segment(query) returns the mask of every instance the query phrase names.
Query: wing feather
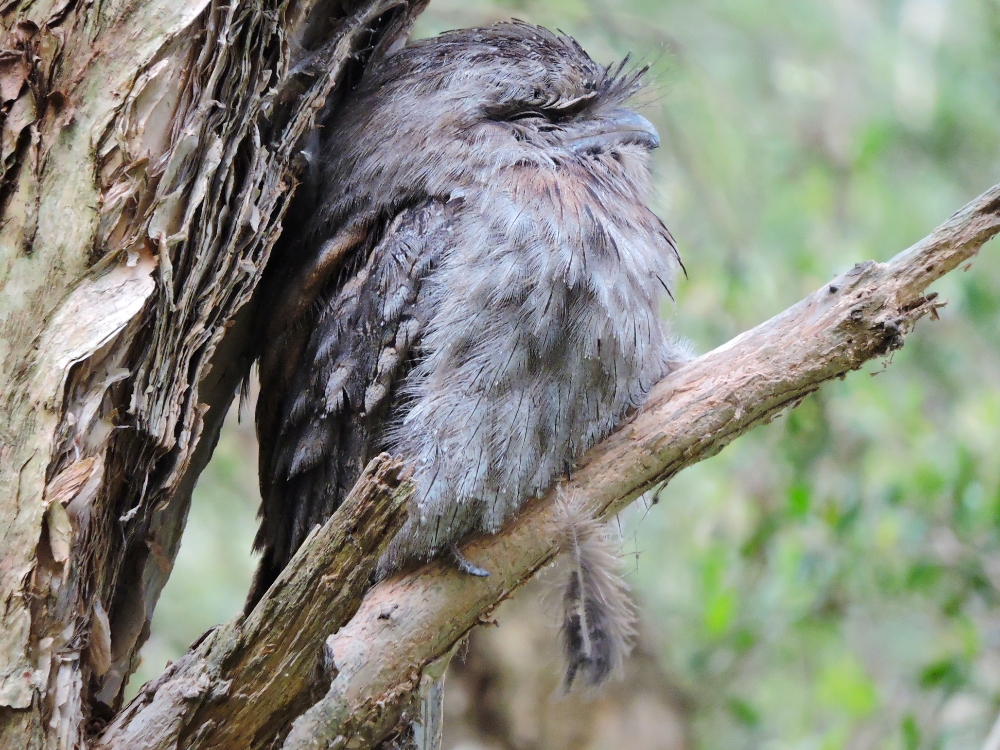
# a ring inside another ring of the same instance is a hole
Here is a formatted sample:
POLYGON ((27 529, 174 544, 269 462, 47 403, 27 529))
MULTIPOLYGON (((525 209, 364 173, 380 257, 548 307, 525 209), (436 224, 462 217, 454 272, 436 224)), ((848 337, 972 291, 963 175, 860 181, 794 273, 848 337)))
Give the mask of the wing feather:
POLYGON ((254 546, 264 554, 248 602, 248 609, 257 602, 315 525, 324 523, 339 506, 370 459, 383 447, 392 411, 401 384, 412 367, 424 322, 420 319, 417 305, 421 284, 444 249, 453 215, 453 205, 432 199, 400 212, 387 227, 383 237, 353 274, 347 274, 318 306, 311 320, 300 322, 291 333, 280 337, 261 359, 261 395, 258 404, 257 425, 261 448, 262 521, 254 546))

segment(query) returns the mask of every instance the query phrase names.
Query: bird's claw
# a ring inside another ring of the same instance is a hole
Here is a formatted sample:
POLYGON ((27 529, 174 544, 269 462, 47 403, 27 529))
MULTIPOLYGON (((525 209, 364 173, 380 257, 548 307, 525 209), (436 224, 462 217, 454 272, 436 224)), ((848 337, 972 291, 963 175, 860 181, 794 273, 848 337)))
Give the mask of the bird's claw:
POLYGON ((489 571, 475 565, 464 557, 456 544, 449 545, 449 552, 459 571, 467 575, 483 578, 490 576, 489 571))

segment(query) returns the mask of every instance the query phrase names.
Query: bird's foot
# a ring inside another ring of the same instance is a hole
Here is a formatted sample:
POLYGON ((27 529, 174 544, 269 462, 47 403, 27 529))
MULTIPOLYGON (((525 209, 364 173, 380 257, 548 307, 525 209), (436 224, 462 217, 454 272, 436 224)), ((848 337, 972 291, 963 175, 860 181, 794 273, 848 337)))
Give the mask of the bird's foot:
POLYGON ((484 578, 489 576, 489 571, 475 565, 465 558, 460 551, 457 544, 451 544, 448 549, 451 557, 460 572, 471 576, 484 578))

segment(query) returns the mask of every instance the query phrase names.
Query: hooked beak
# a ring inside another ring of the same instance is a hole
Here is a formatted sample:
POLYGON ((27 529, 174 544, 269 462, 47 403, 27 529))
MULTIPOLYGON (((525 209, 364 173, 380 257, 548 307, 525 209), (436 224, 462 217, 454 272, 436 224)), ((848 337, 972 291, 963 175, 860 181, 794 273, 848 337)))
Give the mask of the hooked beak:
POLYGON ((641 145, 650 150, 660 147, 660 139, 655 127, 645 118, 627 109, 619 108, 590 122, 581 132, 570 139, 570 149, 576 153, 581 153, 601 151, 611 146, 629 144, 641 145))

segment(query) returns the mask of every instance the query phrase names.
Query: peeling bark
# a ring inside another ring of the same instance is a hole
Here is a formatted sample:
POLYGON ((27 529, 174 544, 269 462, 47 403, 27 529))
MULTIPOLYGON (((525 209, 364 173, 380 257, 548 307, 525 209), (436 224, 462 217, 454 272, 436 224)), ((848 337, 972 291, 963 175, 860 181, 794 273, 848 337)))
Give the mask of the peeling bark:
POLYGON ((0 747, 78 748, 116 709, 176 553, 194 480, 209 458, 235 388, 248 369, 246 308, 278 233, 295 180, 298 145, 316 115, 371 53, 403 36, 427 0, 106 0, 94 3, 13 1, 0 5, 0 533, 0 747))

